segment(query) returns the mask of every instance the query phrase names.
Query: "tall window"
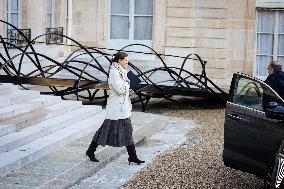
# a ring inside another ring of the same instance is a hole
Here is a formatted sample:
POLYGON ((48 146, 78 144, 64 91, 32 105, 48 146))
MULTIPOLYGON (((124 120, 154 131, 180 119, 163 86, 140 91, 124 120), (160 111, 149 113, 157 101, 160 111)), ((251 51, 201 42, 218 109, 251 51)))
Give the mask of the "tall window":
POLYGON ((152 33, 153 11, 153 0, 111 0, 111 22, 110 39, 126 39, 131 41, 136 40, 152 40, 152 33))
POLYGON ((50 28, 54 27, 54 23, 55 7, 55 1, 53 0, 46 0, 46 9, 47 7, 46 12, 47 12, 46 19, 46 28, 50 28))
POLYGON ((7 10, 8 8, 7 14, 8 22, 13 25, 17 27, 20 27, 20 21, 19 23, 20 17, 20 0, 8 0, 8 4, 6 5, 8 5, 7 10))
POLYGON ((258 9, 257 20, 257 41, 256 64, 256 76, 266 76, 267 72, 266 68, 269 63, 273 60, 278 61, 284 66, 284 11, 280 10, 258 9))

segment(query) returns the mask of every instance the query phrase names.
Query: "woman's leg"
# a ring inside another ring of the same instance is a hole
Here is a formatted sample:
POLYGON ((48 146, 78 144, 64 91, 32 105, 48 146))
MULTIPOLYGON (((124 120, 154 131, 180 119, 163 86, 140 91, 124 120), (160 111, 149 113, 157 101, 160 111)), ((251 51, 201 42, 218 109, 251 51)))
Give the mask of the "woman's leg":
POLYGON ((128 159, 129 165, 131 161, 132 162, 133 162, 139 165, 140 164, 146 162, 144 161, 143 161, 137 158, 136 152, 134 144, 126 146, 129 157, 128 159))
POLYGON ((95 162, 99 162, 96 158, 94 153, 96 150, 96 149, 98 146, 97 142, 94 140, 92 140, 91 144, 89 146, 88 150, 86 152, 86 156, 88 156, 90 160, 91 161, 95 162))

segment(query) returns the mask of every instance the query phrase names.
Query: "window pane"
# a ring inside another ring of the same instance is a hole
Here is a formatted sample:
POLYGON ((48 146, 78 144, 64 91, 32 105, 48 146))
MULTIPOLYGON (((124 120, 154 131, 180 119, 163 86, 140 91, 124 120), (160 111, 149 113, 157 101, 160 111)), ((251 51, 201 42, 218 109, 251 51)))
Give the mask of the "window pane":
POLYGON ((17 13, 13 13, 12 15, 11 13, 11 24, 17 27, 18 27, 18 14, 17 13))
POLYGON ((263 110, 262 104, 262 100, 263 90, 261 86, 258 82, 248 79, 244 78, 240 78, 239 83, 238 81, 237 87, 234 92, 233 102, 237 104, 238 104, 261 110, 263 110))
POLYGON ((111 27, 110 38, 113 39, 128 39, 129 37, 129 29, 128 25, 129 21, 129 17, 127 16, 111 16, 111 27))
POLYGON ((279 14, 279 33, 284 33, 284 11, 280 11, 279 14))
POLYGON ((283 106, 283 102, 279 99, 273 91, 264 84, 263 83, 256 80, 247 78, 243 78, 241 77, 237 83, 237 85, 235 89, 234 90, 233 103, 239 104, 245 106, 260 110, 264 110, 268 106, 269 102, 275 102, 279 103, 279 105, 283 106))
POLYGON ((258 12, 258 17, 257 32, 264 32, 273 33, 274 29, 274 19, 275 21, 274 12, 272 11, 262 11, 262 10, 258 12))
POLYGON ((52 13, 52 0, 47 0, 47 11, 48 13, 52 13))
POLYGON ((153 0, 135 0, 135 14, 146 15, 153 15, 153 0))
POLYGON ((152 17, 135 17, 134 30, 134 39, 137 40, 152 40, 152 17))
POLYGON ((47 21, 46 26, 47 28, 51 28, 52 26, 52 15, 50 14, 48 14, 47 17, 46 23, 47 21))
POLYGON ((273 51, 273 35, 271 34, 258 34, 257 37, 258 35, 257 44, 257 54, 259 54, 272 55, 273 51))
POLYGON ((284 36, 282 33, 280 36, 279 34, 278 45, 278 55, 284 55, 284 36))
POLYGON ((18 12, 18 0, 10 0, 11 4, 11 11, 14 12, 18 12))
POLYGON ((129 12, 129 0, 112 0, 111 3, 111 13, 114 14, 128 14, 129 12))
POLYGON ((272 56, 257 56, 256 59, 256 72, 258 73, 255 73, 259 76, 267 76, 268 72, 267 74, 267 68, 268 64, 272 61, 272 56))
POLYGON ((284 57, 282 56, 280 57, 278 57, 278 61, 281 65, 282 64, 283 69, 284 67, 284 57))

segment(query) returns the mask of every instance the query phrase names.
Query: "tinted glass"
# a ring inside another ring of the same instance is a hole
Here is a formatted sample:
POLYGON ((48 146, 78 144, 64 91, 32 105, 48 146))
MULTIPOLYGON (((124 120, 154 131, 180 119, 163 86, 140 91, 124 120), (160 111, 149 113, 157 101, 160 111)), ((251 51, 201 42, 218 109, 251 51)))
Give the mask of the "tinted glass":
POLYGON ((264 84, 256 80, 240 77, 235 87, 233 99, 233 103, 234 103, 252 108, 260 110, 264 110, 265 103, 270 102, 276 102, 280 105, 284 105, 283 103, 271 89, 264 84))

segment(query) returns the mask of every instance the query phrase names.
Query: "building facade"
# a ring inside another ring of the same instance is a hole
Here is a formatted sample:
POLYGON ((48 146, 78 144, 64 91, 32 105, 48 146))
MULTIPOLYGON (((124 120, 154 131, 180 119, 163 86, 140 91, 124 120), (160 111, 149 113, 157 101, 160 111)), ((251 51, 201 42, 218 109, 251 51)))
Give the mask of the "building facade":
MULTIPOLYGON (((0 0, 0 19, 6 20, 20 28, 31 28, 31 38, 45 33, 46 28, 53 28, 62 27, 65 35, 70 28, 68 35, 83 44, 88 46, 112 49, 118 49, 129 44, 140 43, 151 47, 159 53, 185 56, 190 53, 196 53, 207 61, 206 71, 208 77, 221 87, 227 88, 230 84, 233 72, 242 72, 262 78, 266 77, 266 65, 272 60, 278 60, 284 64, 284 12, 280 9, 284 7, 284 3, 279 0, 161 0, 71 0, 37 0, 37 4, 30 0, 0 0)), ((50 49, 50 56, 64 56, 66 49, 62 48, 54 52, 54 47, 46 46, 45 49, 50 49)), ((201 70, 201 66, 193 61, 186 68, 195 73, 201 70)), ((166 63, 170 65, 177 65, 178 58, 166 57, 166 63)), ((7 29, 1 25, 0 30, 1 35, 7 35, 7 29)), ((135 46, 136 50, 143 50, 135 46)), ((143 56, 138 58, 143 60, 143 56)))

